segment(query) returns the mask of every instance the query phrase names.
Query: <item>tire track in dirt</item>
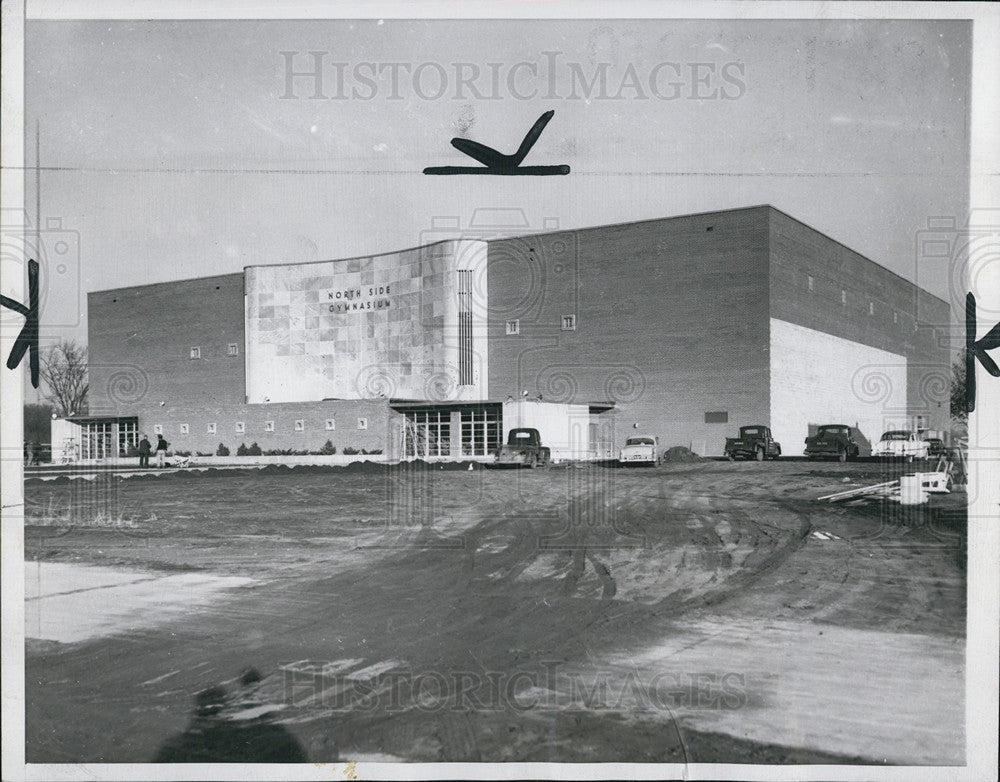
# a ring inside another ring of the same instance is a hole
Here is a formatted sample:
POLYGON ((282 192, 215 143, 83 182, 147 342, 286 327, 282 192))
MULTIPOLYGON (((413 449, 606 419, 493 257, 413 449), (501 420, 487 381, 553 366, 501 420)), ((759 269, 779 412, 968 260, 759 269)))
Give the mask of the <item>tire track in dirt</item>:
MULTIPOLYGON (((644 548, 616 547, 614 539, 599 539, 603 546, 589 546, 595 537, 586 529, 572 529, 566 550, 541 550, 533 543, 566 522, 565 515, 551 509, 549 514, 508 512, 502 519, 482 522, 466 534, 469 547, 468 573, 471 588, 500 587, 537 594, 569 596, 594 592, 594 598, 640 603, 679 610, 686 605, 702 605, 724 601, 735 589, 744 588, 779 563, 798 547, 810 528, 808 518, 792 503, 771 499, 769 509, 761 510, 760 502, 713 493, 715 480, 694 492, 689 474, 629 483, 621 481, 615 488, 616 525, 646 539, 644 548), (772 521, 758 520, 764 514, 772 521)), ((584 496, 583 501, 595 503, 605 499, 584 496)), ((580 492, 572 500, 581 503, 580 492)), ((558 497, 558 487, 549 493, 558 497)))

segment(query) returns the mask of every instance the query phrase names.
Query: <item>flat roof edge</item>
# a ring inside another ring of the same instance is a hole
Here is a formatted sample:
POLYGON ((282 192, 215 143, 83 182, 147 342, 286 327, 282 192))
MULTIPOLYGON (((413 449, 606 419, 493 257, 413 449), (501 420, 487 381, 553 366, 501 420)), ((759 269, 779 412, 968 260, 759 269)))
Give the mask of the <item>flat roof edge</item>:
POLYGON ((460 237, 442 239, 427 243, 389 251, 363 254, 338 258, 320 259, 312 261, 288 261, 247 265, 242 268, 244 272, 248 269, 265 268, 285 266, 306 266, 315 264, 348 262, 361 259, 382 257, 410 252, 424 249, 451 242, 466 241, 477 241, 485 243, 489 241, 475 237, 460 237))
POLYGON ((205 282, 218 279, 233 277, 244 277, 243 271, 234 271, 200 277, 193 277, 157 282, 141 283, 134 285, 122 286, 114 288, 100 289, 86 292, 88 296, 123 291, 167 285, 175 285, 179 283, 188 283, 205 282))

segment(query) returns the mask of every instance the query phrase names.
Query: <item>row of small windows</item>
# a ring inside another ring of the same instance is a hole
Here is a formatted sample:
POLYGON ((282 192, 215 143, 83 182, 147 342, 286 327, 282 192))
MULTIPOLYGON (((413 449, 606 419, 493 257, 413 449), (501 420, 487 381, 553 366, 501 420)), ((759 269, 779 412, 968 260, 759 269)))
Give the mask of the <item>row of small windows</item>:
MULTIPOLYGON (((304 419, 296 419, 293 424, 294 432, 306 432, 306 424, 304 419)), ((356 430, 368 430, 368 419, 360 416, 357 420, 356 430)), ((234 423, 234 433, 243 434, 247 432, 245 422, 239 421, 234 423)), ((275 421, 269 420, 264 422, 263 432, 276 432, 275 421)), ((333 431, 337 428, 335 419, 326 419, 324 425, 325 431, 333 431)), ((217 423, 211 422, 206 424, 206 434, 218 434, 217 423)), ((181 435, 190 434, 190 425, 186 423, 181 423, 178 428, 181 435)), ((153 427, 153 433, 159 435, 164 433, 164 426, 156 423, 153 427)))
MULTIPOLYGON (((576 331, 576 315, 565 315, 561 317, 560 326, 563 331, 576 331)), ((506 320, 506 335, 515 336, 520 334, 520 326, 519 319, 506 320)), ((239 356, 239 343, 227 343, 227 356, 239 356)), ((191 346, 189 354, 189 358, 193 360, 201 358, 201 346, 191 346)), ((810 292, 815 292, 815 278, 811 275, 807 275, 807 287, 810 292)), ((846 289, 841 289, 841 305, 847 306, 847 293, 846 289)), ((871 317, 875 314, 875 303, 869 299, 868 306, 868 312, 871 317)), ((899 323, 898 312, 893 311, 893 324, 899 323)), ((917 325, 914 321, 914 328, 916 331, 917 325)))
MULTIPOLYGON (((813 275, 807 275, 807 287, 810 292, 815 292, 815 281, 813 275)), ((846 289, 841 289, 840 294, 840 299, 842 306, 847 306, 848 302, 848 293, 846 289)), ((869 316, 875 316, 875 302, 869 299, 868 304, 868 312, 869 316)), ((893 313, 893 324, 899 324, 899 312, 894 310, 893 313)), ((918 326, 916 319, 913 319, 913 329, 917 330, 918 326)))
MULTIPOLYGON (((560 324, 563 331, 572 331, 576 330, 576 315, 566 315, 562 316, 560 324)), ((520 334, 520 325, 518 319, 506 320, 506 335, 513 336, 520 334)))
MULTIPOLYGON (((228 343, 227 348, 227 356, 239 356, 239 347, 238 343, 228 343)), ((189 354, 189 358, 193 360, 201 358, 201 346, 194 346, 190 348, 189 354)))

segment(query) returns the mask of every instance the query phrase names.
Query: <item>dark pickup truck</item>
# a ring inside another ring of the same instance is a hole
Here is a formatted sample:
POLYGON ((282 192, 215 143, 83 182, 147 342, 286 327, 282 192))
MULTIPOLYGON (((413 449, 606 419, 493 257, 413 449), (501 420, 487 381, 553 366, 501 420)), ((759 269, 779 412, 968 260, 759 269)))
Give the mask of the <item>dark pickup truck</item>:
POLYGON ((541 438, 538 430, 534 428, 516 428, 509 431, 507 444, 502 446, 497 451, 494 466, 503 466, 516 467, 523 466, 533 468, 537 466, 548 466, 551 456, 550 448, 541 445, 541 438))
POLYGON ((805 455, 811 460, 823 458, 834 458, 841 462, 858 458, 860 452, 860 448, 854 437, 852 428, 846 425, 822 425, 818 429, 816 434, 805 439, 805 455))
POLYGON ((731 460, 738 458, 753 459, 762 462, 765 458, 776 459, 782 454, 780 444, 773 440, 769 428, 765 426, 756 425, 740 427, 738 438, 727 438, 725 445, 725 455, 731 460))

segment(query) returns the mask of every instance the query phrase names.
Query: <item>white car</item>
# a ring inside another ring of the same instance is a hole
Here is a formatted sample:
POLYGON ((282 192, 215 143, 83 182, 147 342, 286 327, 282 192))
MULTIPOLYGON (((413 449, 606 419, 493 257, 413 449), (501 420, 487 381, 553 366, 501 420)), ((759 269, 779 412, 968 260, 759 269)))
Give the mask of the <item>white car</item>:
POLYGON ((930 444, 918 435, 908 430, 892 430, 884 433, 879 442, 872 448, 872 455, 877 458, 904 459, 911 462, 915 459, 929 459, 930 444))
POLYGON ((620 465, 637 464, 660 465, 660 460, 658 445, 658 438, 654 436, 638 436, 627 439, 624 447, 620 450, 619 459, 620 465))

